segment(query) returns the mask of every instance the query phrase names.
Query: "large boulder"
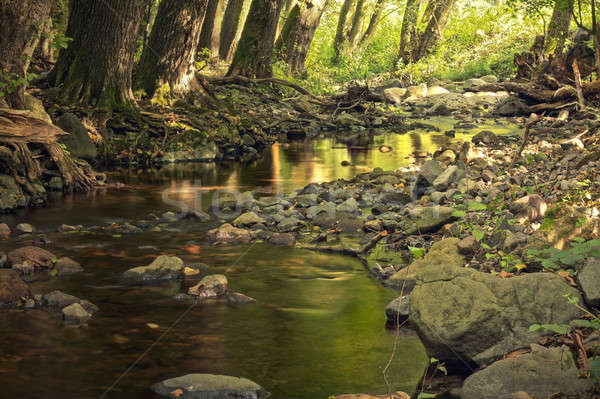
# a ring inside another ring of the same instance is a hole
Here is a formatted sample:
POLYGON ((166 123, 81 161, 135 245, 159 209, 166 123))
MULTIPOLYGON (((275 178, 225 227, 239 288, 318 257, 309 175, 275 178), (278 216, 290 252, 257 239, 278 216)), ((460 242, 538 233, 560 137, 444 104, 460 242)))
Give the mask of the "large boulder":
POLYGON ((161 255, 154 260, 150 265, 133 268, 128 270, 123 273, 123 277, 129 279, 140 280, 144 281, 149 280, 176 279, 184 277, 184 271, 185 267, 184 263, 180 258, 173 256, 161 255))
POLYGON ((446 93, 444 94, 439 94, 429 97, 428 100, 431 105, 427 113, 431 115, 450 115, 455 112, 462 113, 470 111, 475 104, 462 94, 456 93, 446 93))
POLYGON ((453 221, 457 218, 453 215, 456 209, 450 207, 438 206, 416 206, 409 214, 403 224, 403 230, 408 235, 426 233, 437 231, 442 226, 453 221))
POLYGON ((581 312, 565 299, 565 295, 580 298, 579 292, 558 275, 546 273, 528 274, 511 278, 504 278, 466 268, 428 266, 417 273, 417 282, 410 299, 410 318, 427 349, 429 355, 450 363, 473 362, 480 365, 487 364, 501 356, 540 340, 547 333, 542 331, 530 331, 529 327, 534 324, 565 324, 578 317, 581 312))
POLYGON ((4 174, 0 174, 0 213, 5 213, 10 212, 18 208, 22 208, 27 204, 28 200, 21 188, 16 182, 13 177, 4 174))
POLYGON ((89 136, 88 131, 77 116, 71 113, 66 113, 57 119, 56 125, 66 131, 69 135, 62 137, 59 141, 66 146, 71 155, 75 157, 90 160, 94 160, 98 154, 96 146, 89 136))
POLYGON ((230 224, 227 223, 220 226, 219 228, 213 229, 207 232, 207 239, 212 242, 223 243, 246 243, 250 242, 251 238, 251 233, 247 230, 234 227, 230 224))
POLYGON ((566 347, 558 348, 546 348, 536 345, 532 345, 532 352, 513 358, 509 358, 497 361, 488 367, 469 376, 464 382, 461 394, 461 399, 510 399, 518 392, 526 392, 534 399, 546 399, 560 393, 569 397, 573 397, 592 388, 592 381, 588 379, 578 378, 578 369, 571 363, 565 362, 565 358, 570 350, 566 347))
POLYGON ((416 260, 407 267, 395 273, 388 279, 387 284, 398 289, 402 289, 404 294, 408 294, 412 291, 416 284, 418 274, 428 266, 436 268, 458 268, 463 267, 466 263, 466 259, 459 251, 458 242, 459 244, 459 238, 448 238, 435 243, 423 258, 416 260))
POLYGON ((397 87, 391 87, 393 88, 388 88, 383 91, 383 98, 386 102, 398 104, 402 103, 409 91, 405 88, 397 87))
POLYGON ((169 397, 176 397, 180 399, 262 399, 267 397, 267 393, 262 387, 248 379, 228 376, 207 374, 189 374, 183 376, 165 380, 152 386, 151 389, 156 393, 162 396, 169 397))
POLYGON ((501 116, 507 116, 528 115, 530 110, 529 106, 522 100, 520 98, 511 96, 500 101, 496 105, 493 110, 493 114, 501 116))
POLYGON ((26 299, 31 297, 31 293, 27 284, 21 279, 16 271, 9 269, 0 269, 0 307, 6 307, 17 306, 21 304, 22 299, 26 299))
POLYGON ((582 269, 578 272, 577 277, 580 288, 581 287, 586 303, 593 308, 600 308, 600 258, 593 257, 588 259, 582 269))

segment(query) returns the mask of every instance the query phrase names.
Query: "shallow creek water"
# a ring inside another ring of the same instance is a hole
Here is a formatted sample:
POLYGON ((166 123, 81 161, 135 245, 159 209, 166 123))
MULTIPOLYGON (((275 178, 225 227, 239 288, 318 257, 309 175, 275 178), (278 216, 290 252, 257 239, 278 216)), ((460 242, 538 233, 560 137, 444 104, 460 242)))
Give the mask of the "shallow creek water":
MULTIPOLYGON (((386 388, 381 373, 393 347, 394 334, 384 328, 384 306, 399 294, 371 279, 362 264, 356 259, 264 244, 218 247, 202 242, 203 233, 218 223, 182 222, 176 229, 119 236, 96 233, 54 234, 60 224, 102 225, 115 221, 132 221, 175 208, 162 197, 168 188, 167 198, 189 204, 201 198, 204 208, 215 189, 259 190, 288 193, 309 183, 350 177, 373 168, 396 169, 413 161, 407 156, 415 150, 432 152, 450 140, 443 133, 412 132, 404 135, 388 134, 374 137, 372 142, 352 147, 328 138, 274 145, 261 159, 248 165, 191 164, 170 166, 157 170, 131 170, 112 173, 109 180, 127 183, 126 189, 100 189, 93 193, 66 197, 43 209, 26 211, 0 218, 11 225, 27 221, 46 233, 52 241, 51 250, 59 256, 69 256, 83 264, 85 272, 76 276, 49 278, 32 283, 34 294, 59 289, 93 302, 101 309, 87 325, 81 328, 64 327, 59 316, 39 311, 0 311, 0 397, 39 398, 152 398, 148 386, 163 379, 190 373, 213 373, 247 377, 265 387, 274 398, 305 399, 325 398, 334 394, 364 392, 384 394, 386 388), (232 289, 258 299, 258 303, 234 308, 222 302, 203 303, 192 307, 173 298, 194 280, 135 287, 122 283, 120 273, 129 268, 150 263, 158 254, 178 255, 187 262, 203 262, 210 266, 203 274, 225 273, 232 289), (377 150, 383 143, 395 149, 386 155, 377 150), (345 159, 354 166, 340 166, 345 159)), ((403 333, 399 340, 395 358, 388 374, 394 390, 414 391, 428 361, 423 347, 415 334, 403 333)), ((483 128, 507 133, 518 129, 514 125, 481 126, 471 133, 458 134, 454 140, 466 140, 483 128)), ((27 242, 0 243, 0 250, 7 251, 27 242)), ((435 121, 444 130, 451 128, 452 119, 435 121)))

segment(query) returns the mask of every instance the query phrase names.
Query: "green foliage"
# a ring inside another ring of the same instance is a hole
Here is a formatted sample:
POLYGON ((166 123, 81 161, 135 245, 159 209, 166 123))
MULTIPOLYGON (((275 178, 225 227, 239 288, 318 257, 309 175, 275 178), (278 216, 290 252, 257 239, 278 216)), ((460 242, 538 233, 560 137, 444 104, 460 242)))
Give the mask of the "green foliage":
POLYGON ((17 91, 20 87, 24 87, 28 86, 31 81, 37 77, 37 75, 33 73, 30 73, 23 76, 17 73, 9 71, 8 69, 4 69, 0 71, 0 99, 4 97, 17 91))
POLYGON ((425 248, 422 248, 409 246, 408 248, 410 251, 412 255, 415 260, 419 259, 423 257, 425 253, 425 248))
POLYGON ((595 257, 600 256, 600 239, 593 240, 585 242, 579 238, 575 238, 572 243, 571 248, 563 250, 558 249, 553 247, 539 250, 529 250, 527 254, 528 260, 532 262, 539 262, 544 269, 552 270, 567 269, 572 268, 576 265, 583 262, 590 256, 595 257))

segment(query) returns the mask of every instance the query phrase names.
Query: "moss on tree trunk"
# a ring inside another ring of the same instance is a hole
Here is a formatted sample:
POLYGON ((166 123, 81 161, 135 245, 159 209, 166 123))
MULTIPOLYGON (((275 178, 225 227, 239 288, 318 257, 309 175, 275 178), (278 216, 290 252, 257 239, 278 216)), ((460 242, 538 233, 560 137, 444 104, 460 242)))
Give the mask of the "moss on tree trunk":
POLYGON ((73 39, 65 50, 61 51, 54 70, 57 85, 63 85, 63 93, 60 99, 65 103, 78 103, 114 109, 128 109, 133 105, 132 84, 132 72, 135 56, 140 23, 145 5, 145 0, 72 0, 70 4, 70 16, 66 36, 73 39))
POLYGON ((135 88, 144 90, 147 96, 153 96, 158 88, 166 84, 174 94, 183 95, 193 88, 197 88, 195 76, 195 61, 204 17, 207 6, 207 0, 163 0, 160 4, 148 44, 143 50, 135 78, 135 88))
POLYGON ((228 76, 233 76, 240 75, 251 78, 261 78, 270 77, 272 73, 271 63, 273 55, 274 43, 280 14, 283 4, 283 0, 253 0, 250 9, 242 34, 233 58, 232 63, 228 72, 228 76))
POLYGON ((564 48, 565 42, 568 35, 574 4, 574 0, 556 0, 555 3, 551 20, 547 32, 544 51, 548 55, 552 54, 557 55, 561 54, 564 48))

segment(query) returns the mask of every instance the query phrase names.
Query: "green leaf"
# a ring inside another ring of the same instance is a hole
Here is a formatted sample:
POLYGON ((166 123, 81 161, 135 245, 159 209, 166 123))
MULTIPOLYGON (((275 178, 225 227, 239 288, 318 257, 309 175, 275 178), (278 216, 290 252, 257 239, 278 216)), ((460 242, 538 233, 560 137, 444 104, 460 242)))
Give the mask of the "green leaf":
POLYGON ((485 233, 477 228, 474 228, 472 232, 473 235, 476 241, 479 242, 484 238, 485 234, 485 233))
POLYGON ((585 320, 573 320, 572 323, 574 325, 577 327, 587 328, 589 327, 593 327, 593 325, 591 321, 585 320))
POLYGON ((465 217, 467 213, 465 211, 461 210, 457 210, 452 213, 453 218, 454 217, 457 218, 461 218, 465 217))
POLYGON ((425 248, 413 247, 409 246, 408 248, 412 254, 415 260, 419 259, 423 257, 425 253, 425 248))
POLYGON ((417 399, 422 399, 435 398, 436 396, 436 394, 427 393, 423 392, 421 392, 417 397, 417 399))
POLYGON ((477 202, 473 201, 470 201, 468 204, 468 210, 471 211, 480 211, 487 210, 487 205, 477 202))

